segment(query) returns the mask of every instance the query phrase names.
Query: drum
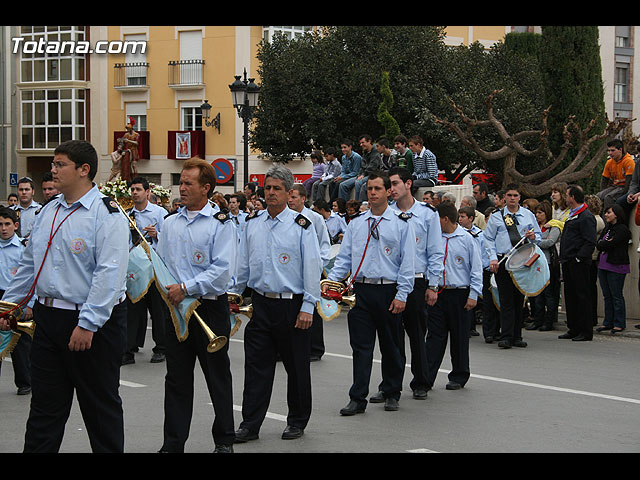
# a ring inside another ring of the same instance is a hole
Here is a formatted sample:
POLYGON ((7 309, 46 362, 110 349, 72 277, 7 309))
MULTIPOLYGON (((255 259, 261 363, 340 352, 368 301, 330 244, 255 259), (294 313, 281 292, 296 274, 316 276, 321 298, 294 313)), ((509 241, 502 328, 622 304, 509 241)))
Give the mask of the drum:
POLYGON ((540 294, 549 283, 550 276, 550 272, 546 257, 543 251, 536 245, 532 243, 525 243, 509 255, 505 263, 505 269, 509 272, 514 284, 522 294, 528 297, 534 297, 540 294))

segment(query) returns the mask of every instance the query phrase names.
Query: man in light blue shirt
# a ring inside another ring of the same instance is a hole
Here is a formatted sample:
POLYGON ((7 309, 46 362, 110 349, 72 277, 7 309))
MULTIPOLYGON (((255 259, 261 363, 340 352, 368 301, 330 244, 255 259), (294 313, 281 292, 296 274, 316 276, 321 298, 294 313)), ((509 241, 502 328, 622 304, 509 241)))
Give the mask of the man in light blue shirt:
POLYGON ((344 234, 347 228, 347 224, 344 218, 332 210, 328 203, 323 199, 319 199, 314 202, 314 211, 321 215, 327 228, 331 245, 341 243, 344 234))
POLYGON ((339 413, 349 416, 364 412, 366 408, 376 334, 381 348, 383 377, 381 388, 385 401, 385 410, 396 411, 402 388, 405 361, 402 316, 409 294, 414 290, 416 247, 415 232, 408 219, 388 207, 388 197, 391 186, 389 178, 386 174, 371 173, 368 178, 367 187, 370 209, 352 218, 349 224, 333 267, 328 276, 329 280, 340 281, 350 272, 354 279, 355 305, 348 313, 348 321, 350 341, 353 350, 354 378, 349 393, 350 401, 339 413))
POLYGON ((341 142, 341 149, 343 154, 341 162, 342 164, 342 169, 340 175, 334 178, 329 187, 330 202, 332 202, 339 196, 338 192, 341 188, 341 183, 346 182, 350 189, 355 184, 356 178, 360 169, 362 158, 358 153, 353 151, 353 141, 346 139, 341 142))
POLYGON ((302 437, 312 411, 310 366, 311 328, 315 306, 320 297, 320 281, 322 270, 322 259, 316 232, 309 218, 288 208, 288 201, 294 182, 293 175, 289 169, 277 164, 266 172, 264 190, 268 209, 250 214, 241 239, 235 293, 242 293, 246 286, 252 289, 253 316, 245 328, 244 340, 245 356, 245 374, 241 424, 236 433, 236 442, 240 443, 256 439, 267 412, 274 380, 276 360, 279 355, 289 377, 287 389, 288 408, 287 425, 282 435, 282 439, 296 439, 302 437))
MULTIPOLYGON (((123 354, 122 365, 135 363, 135 351, 144 346, 149 313, 152 321, 152 337, 155 344, 152 350, 153 354, 150 360, 151 363, 162 363, 165 359, 166 320, 169 312, 154 281, 143 298, 134 303, 128 297, 127 302, 127 334, 128 338, 127 351, 123 354)), ((136 222, 137 230, 131 230, 132 245, 137 244, 141 233, 152 248, 157 249, 159 231, 161 232, 167 211, 162 207, 149 201, 150 195, 150 185, 146 178, 139 176, 132 179, 130 187, 131 197, 135 205, 126 213, 136 222)))
MULTIPOLYGON (((414 285, 413 291, 407 298, 407 306, 402 313, 403 327, 409 339, 411 354, 411 370, 413 377, 410 383, 414 399, 426 399, 428 387, 427 379, 428 371, 425 338, 427 330, 426 305, 434 305, 437 299, 438 286, 441 282, 444 255, 439 217, 433 206, 415 200, 411 193, 412 187, 412 178, 408 168, 394 167, 389 172, 391 186, 390 193, 393 201, 390 207, 400 213, 404 213, 414 230, 416 238, 416 251, 414 285)), ((373 403, 380 403, 385 400, 380 391, 369 399, 373 403)))
MULTIPOLYGON (((16 212, 10 208, 0 207, 0 298, 2 298, 4 291, 8 288, 17 272, 25 247, 24 243, 15 232, 20 228, 16 212)), ((31 336, 22 332, 11 353, 15 383, 18 395, 24 395, 31 393, 31 368, 30 364, 31 336)), ((32 314, 33 298, 23 309, 24 313, 24 320, 31 320, 32 314)), ((11 335, 10 332, 0 331, 0 335, 11 335)))
POLYGON ((482 261, 478 242, 464 229, 457 224, 458 214, 455 205, 450 202, 444 202, 436 207, 440 218, 445 254, 443 281, 435 305, 428 308, 429 326, 426 342, 429 367, 429 384, 432 388, 444 356, 449 336, 452 368, 448 376, 447 390, 457 390, 464 387, 470 377, 469 356, 469 311, 476 307, 478 297, 482 295, 482 261))
MULTIPOLYGON (((159 238, 157 252, 177 283, 165 286, 168 300, 174 305, 181 303, 187 296, 197 298, 200 303, 196 312, 215 335, 229 337, 231 326, 227 293, 233 286, 237 247, 235 227, 227 214, 212 206, 210 200, 216 185, 216 174, 210 163, 196 157, 184 162, 180 178, 180 197, 183 206, 174 214, 166 218, 159 238)), ((216 452, 233 452, 234 433, 232 378, 228 353, 229 342, 216 352, 208 352, 207 347, 210 341, 207 333, 195 318, 191 318, 188 325, 188 336, 183 342, 179 340, 171 322, 167 321, 166 352, 167 374, 165 378, 164 427, 163 445, 159 451, 182 453, 190 431, 194 397, 194 366, 197 358, 204 375, 215 414, 212 431, 216 452)))
POLYGON ((525 242, 533 242, 537 244, 541 241, 541 232, 534 213, 519 205, 520 197, 519 187, 515 184, 509 184, 505 190, 506 207, 492 213, 484 231, 484 242, 490 262, 489 269, 495 274, 495 278, 498 288, 500 303, 500 326, 501 332, 498 347, 507 349, 513 346, 526 347, 527 343, 522 340, 523 311, 524 297, 518 288, 514 284, 509 272, 505 268, 505 261, 500 262, 523 237, 525 242))
POLYGON ((32 230, 35 219, 35 215, 41 206, 41 204, 33 200, 34 193, 35 193, 33 180, 28 177, 23 177, 18 182, 18 194, 19 202, 13 209, 18 212, 20 223, 20 228, 19 233, 22 238, 28 238, 32 230))
POLYGON ((246 218, 248 214, 245 210, 246 208, 247 200, 245 196, 240 194, 232 194, 229 199, 228 203, 229 207, 229 213, 232 221, 236 227, 238 235, 238 240, 240 239, 241 233, 244 229, 246 222, 246 218))
MULTIPOLYGON (((306 207, 305 203, 307 199, 306 190, 302 184, 294 184, 289 196, 288 204, 289 208, 303 215, 310 220, 315 231, 319 244, 322 263, 323 268, 328 265, 331 259, 331 244, 328 230, 325 223, 324 217, 318 213, 306 207)), ((311 347, 311 361, 316 361, 320 360, 325 351, 323 336, 323 321, 315 308, 314 310, 311 331, 312 340, 311 347)))
POLYGON ((124 448, 124 430, 122 404, 118 391, 119 387, 121 355, 125 348, 126 312, 125 294, 128 259, 128 222, 113 199, 103 196, 92 181, 97 171, 98 160, 97 151, 88 142, 73 140, 59 145, 54 152, 52 170, 55 186, 62 194, 47 203, 38 214, 19 269, 2 299, 19 304, 27 300, 35 283, 34 318, 37 324, 32 345, 32 393, 31 408, 25 435, 25 452, 58 452, 76 389, 93 452, 122 452, 124 448))

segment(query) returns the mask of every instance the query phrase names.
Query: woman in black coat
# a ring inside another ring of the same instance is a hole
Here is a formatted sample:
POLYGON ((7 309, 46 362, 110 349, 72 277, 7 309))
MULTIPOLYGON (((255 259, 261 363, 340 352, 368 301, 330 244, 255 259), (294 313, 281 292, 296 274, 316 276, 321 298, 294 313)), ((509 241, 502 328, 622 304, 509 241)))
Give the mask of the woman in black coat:
POLYGON ((631 272, 628 252, 631 233, 627 226, 624 211, 619 205, 615 204, 605 210, 604 218, 607 223, 596 245, 599 252, 598 259, 598 276, 604 299, 604 315, 603 326, 596 329, 598 331, 610 330, 612 335, 626 328, 626 308, 623 290, 626 275, 631 272))

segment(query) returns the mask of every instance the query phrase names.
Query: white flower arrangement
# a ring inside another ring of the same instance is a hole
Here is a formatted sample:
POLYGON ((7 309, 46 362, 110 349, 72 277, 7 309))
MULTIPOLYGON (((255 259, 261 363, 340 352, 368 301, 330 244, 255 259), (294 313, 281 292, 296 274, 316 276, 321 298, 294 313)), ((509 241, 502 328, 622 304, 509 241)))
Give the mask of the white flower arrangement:
POLYGON ((167 200, 170 198, 171 194, 171 190, 164 187, 163 186, 150 183, 150 189, 151 193, 155 194, 157 197, 163 200, 167 200))
POLYGON ((130 190, 128 185, 125 180, 114 180, 98 186, 100 192, 116 200, 123 198, 130 198, 130 190))

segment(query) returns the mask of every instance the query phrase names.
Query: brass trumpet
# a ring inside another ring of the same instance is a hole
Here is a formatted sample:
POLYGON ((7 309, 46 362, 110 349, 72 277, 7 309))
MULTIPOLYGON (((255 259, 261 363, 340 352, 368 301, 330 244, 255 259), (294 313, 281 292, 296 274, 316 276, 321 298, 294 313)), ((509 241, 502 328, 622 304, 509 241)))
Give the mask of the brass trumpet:
POLYGON ((326 279, 320 281, 321 288, 326 285, 326 291, 322 292, 322 296, 325 298, 336 301, 336 302, 345 304, 351 308, 355 305, 356 300, 354 295, 344 295, 345 287, 343 283, 326 279))
POLYGON ((238 314, 238 313, 246 315, 250 320, 253 312, 253 306, 250 304, 245 306, 243 296, 237 293, 227 292, 230 310, 230 314, 238 314))
POLYGON ((0 317, 4 316, 6 313, 11 312, 7 317, 11 330, 18 332, 26 333, 33 337, 35 329, 35 323, 33 320, 27 321, 19 321, 24 316, 24 312, 20 306, 12 302, 0 301, 0 317))
POLYGON ((227 342, 227 337, 221 336, 217 336, 198 314, 194 310, 193 314, 196 319, 207 336, 209 340, 209 343, 206 350, 210 353, 216 352, 217 351, 225 346, 227 342))

